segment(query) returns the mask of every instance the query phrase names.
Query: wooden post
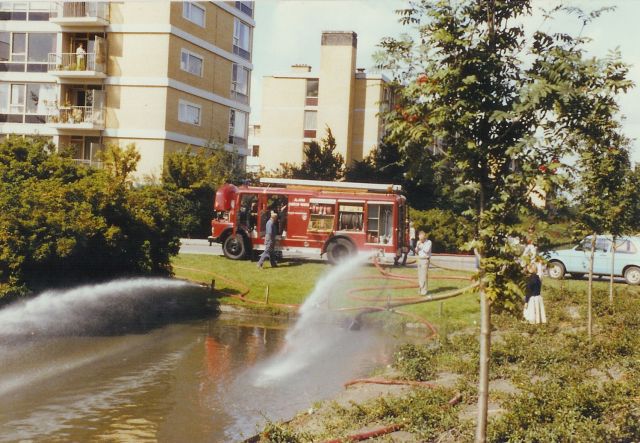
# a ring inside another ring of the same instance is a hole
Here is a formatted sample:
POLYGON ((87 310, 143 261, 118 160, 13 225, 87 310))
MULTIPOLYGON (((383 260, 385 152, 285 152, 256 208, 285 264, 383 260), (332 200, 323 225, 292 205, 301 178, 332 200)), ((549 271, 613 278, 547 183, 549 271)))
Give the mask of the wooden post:
POLYGON ((269 302, 269 286, 267 285, 265 289, 265 304, 268 304, 269 302))
POLYGON ((210 285, 211 292, 215 292, 215 279, 212 279, 211 282, 211 287, 210 285))
POLYGON ((442 300, 439 305, 439 317, 442 318, 443 316, 443 311, 444 303, 442 300))

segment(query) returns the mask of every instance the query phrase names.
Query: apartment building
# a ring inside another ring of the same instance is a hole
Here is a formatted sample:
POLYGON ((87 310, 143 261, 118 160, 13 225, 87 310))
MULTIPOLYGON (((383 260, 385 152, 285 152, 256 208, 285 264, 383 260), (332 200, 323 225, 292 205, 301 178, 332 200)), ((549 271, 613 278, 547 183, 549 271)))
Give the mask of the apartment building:
POLYGON ((225 1, 175 2, 157 1, 82 2, 65 1, 0 2, 0 137, 9 134, 37 134, 49 137, 59 146, 73 146, 78 162, 95 163, 97 153, 106 143, 135 144, 140 153, 139 176, 161 174, 165 154, 191 146, 198 147, 217 142, 245 157, 247 153, 247 132, 249 107, 254 3, 249 1, 225 1))
POLYGON ((276 169, 282 162, 299 163, 304 162, 303 149, 306 144, 325 137, 325 128, 329 127, 336 139, 338 151, 343 155, 347 164, 363 159, 381 140, 384 129, 380 114, 390 106, 391 97, 387 79, 382 75, 367 74, 364 69, 356 69, 357 45, 357 36, 355 32, 328 31, 322 33, 320 49, 320 69, 315 73, 310 66, 303 64, 292 66, 290 72, 263 77, 263 97, 260 127, 259 150, 259 163, 267 170, 276 169))

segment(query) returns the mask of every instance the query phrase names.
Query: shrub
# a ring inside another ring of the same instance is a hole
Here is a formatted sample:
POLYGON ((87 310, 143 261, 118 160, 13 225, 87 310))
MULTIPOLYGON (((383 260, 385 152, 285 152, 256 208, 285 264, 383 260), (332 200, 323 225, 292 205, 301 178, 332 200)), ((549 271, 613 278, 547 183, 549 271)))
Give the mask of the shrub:
POLYGON ((404 378, 411 380, 425 381, 431 379, 435 374, 435 365, 434 357, 437 352, 435 349, 429 349, 423 346, 412 344, 404 344, 399 347, 395 355, 394 367, 399 370, 404 378))
POLYGON ((437 209, 432 209, 423 211, 412 210, 410 215, 417 232, 423 229, 428 235, 433 244, 433 252, 458 252, 462 250, 465 243, 471 241, 470 234, 471 230, 468 221, 463 217, 458 215, 451 210, 437 209))
POLYGON ((123 151, 114 146, 108 147, 105 159, 118 159, 118 168, 107 167, 101 170, 76 165, 70 157, 58 152, 44 140, 11 137, 0 143, 0 284, 13 288, 27 287, 33 289, 57 284, 109 278, 122 275, 167 274, 171 272, 170 259, 179 250, 178 219, 174 203, 176 195, 158 186, 133 187, 129 176, 134 171, 138 156, 132 146, 123 151))

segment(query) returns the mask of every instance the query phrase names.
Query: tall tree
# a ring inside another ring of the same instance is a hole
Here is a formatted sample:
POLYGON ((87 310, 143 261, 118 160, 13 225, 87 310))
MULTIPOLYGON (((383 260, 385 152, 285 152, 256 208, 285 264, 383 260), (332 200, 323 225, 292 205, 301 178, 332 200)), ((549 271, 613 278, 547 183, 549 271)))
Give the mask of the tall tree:
POLYGON ((301 179, 316 180, 338 181, 342 179, 344 174, 344 158, 340 153, 336 152, 337 146, 335 138, 332 133, 331 129, 327 126, 326 135, 319 144, 314 140, 308 145, 304 147, 304 161, 301 165, 297 165, 289 163, 282 163, 278 169, 268 175, 279 177, 301 179))
POLYGON ((212 209, 214 196, 217 188, 226 182, 235 183, 241 182, 245 175, 236 153, 228 151, 221 144, 211 141, 207 147, 194 150, 190 148, 172 153, 166 156, 162 178, 163 186, 169 190, 174 191, 185 198, 177 203, 182 207, 181 226, 181 235, 188 237, 204 237, 209 234, 211 227, 212 209))
MULTIPOLYGON (((382 41, 379 68, 392 72, 399 97, 398 106, 386 115, 391 137, 403 148, 413 145, 432 146, 434 138, 444 145, 442 167, 457 180, 459 194, 465 198, 469 208, 467 214, 472 221, 475 240, 467 246, 475 249, 480 259, 479 286, 481 311, 478 415, 476 441, 485 442, 486 436, 492 311, 498 309, 517 311, 522 295, 518 284, 524 276, 516 258, 518 253, 508 238, 524 233, 518 231, 518 216, 528 204, 536 182, 559 183, 559 162, 575 145, 560 142, 559 136, 581 133, 574 128, 582 123, 581 107, 573 104, 573 99, 583 104, 592 92, 586 88, 577 89, 570 68, 572 64, 583 66, 583 39, 564 34, 549 35, 539 31, 530 36, 523 30, 522 19, 531 14, 531 1, 462 0, 457 2, 423 0, 410 2, 409 8, 399 11, 402 23, 416 28, 418 37, 387 38, 382 41), (522 55, 528 52, 532 58, 525 61, 522 55)), ((599 69, 582 71, 599 78, 604 77, 599 69)))

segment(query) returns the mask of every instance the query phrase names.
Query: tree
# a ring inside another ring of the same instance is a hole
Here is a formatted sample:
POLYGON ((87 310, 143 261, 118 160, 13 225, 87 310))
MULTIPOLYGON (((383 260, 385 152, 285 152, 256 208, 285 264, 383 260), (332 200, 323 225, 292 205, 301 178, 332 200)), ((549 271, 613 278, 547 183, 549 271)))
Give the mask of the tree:
POLYGON ((181 235, 187 237, 203 237, 210 234, 214 196, 217 188, 224 183, 240 183, 244 178, 244 171, 242 171, 236 154, 225 149, 222 145, 213 142, 207 147, 196 150, 189 148, 185 150, 174 152, 166 156, 162 179, 163 186, 167 189, 178 194, 183 198, 176 201, 180 209, 181 235))
POLYGON ((408 203, 412 208, 420 210, 431 209, 449 209, 457 213, 463 212, 461 202, 455 192, 455 184, 452 176, 442 173, 443 169, 437 166, 443 160, 435 151, 425 150, 423 145, 409 144, 403 149, 390 140, 384 139, 379 146, 375 148, 363 160, 355 162, 346 169, 345 177, 347 181, 375 183, 389 183, 402 185, 408 203))
MULTIPOLYGON (((399 99, 397 106, 386 115, 391 137, 404 149, 411 145, 432 146, 434 140, 440 140, 444 147, 442 168, 457 181, 458 191, 470 208, 466 213, 472 223, 474 241, 468 245, 480 257, 479 282, 481 316, 478 414, 476 441, 484 442, 486 438, 489 367, 491 336, 491 311, 496 310, 519 311, 523 273, 517 259, 519 252, 508 239, 524 234, 518 230, 519 216, 529 204, 529 197, 537 183, 559 183, 560 160, 576 145, 563 143, 558 135, 573 134, 578 141, 584 108, 578 105, 593 100, 592 91, 584 87, 578 87, 570 67, 590 65, 583 57, 584 38, 561 34, 549 35, 539 31, 528 37, 519 23, 531 13, 531 1, 525 0, 504 2, 463 0, 456 2, 423 0, 411 2, 409 8, 400 11, 402 23, 416 28, 419 37, 386 38, 382 41, 379 68, 392 72, 399 99), (531 59, 524 62, 523 53, 531 53, 531 59)), ((589 77, 605 78, 600 64, 590 70, 582 69, 589 77)))
POLYGON ((315 141, 304 147, 304 162, 299 166, 289 163, 282 163, 279 168, 269 175, 278 177, 314 180, 340 181, 344 174, 344 157, 339 153, 335 152, 337 147, 335 139, 330 128, 327 126, 326 130, 327 136, 322 139, 320 144, 315 141))

